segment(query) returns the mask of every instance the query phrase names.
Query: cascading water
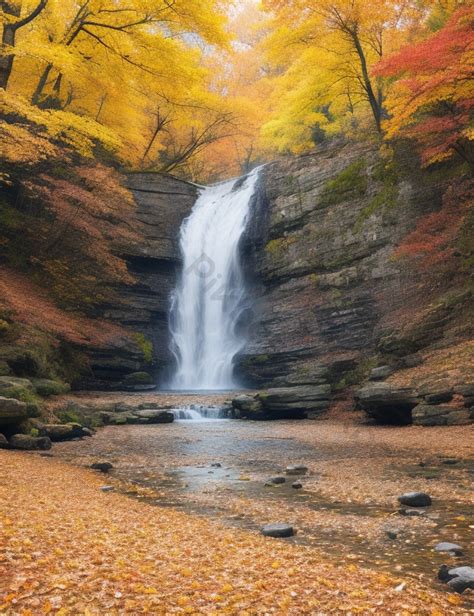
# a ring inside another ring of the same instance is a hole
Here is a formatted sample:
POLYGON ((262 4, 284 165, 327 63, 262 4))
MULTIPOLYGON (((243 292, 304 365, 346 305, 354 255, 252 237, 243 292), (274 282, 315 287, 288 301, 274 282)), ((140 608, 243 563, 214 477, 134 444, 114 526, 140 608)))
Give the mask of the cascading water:
POLYGON ((183 223, 180 234, 180 244, 183 260, 183 269, 171 302, 170 324, 172 347, 177 366, 171 385, 172 389, 183 390, 208 390, 231 389, 236 387, 233 377, 233 359, 246 343, 236 331, 236 326, 244 308, 245 290, 239 255, 239 242, 246 226, 250 204, 258 178, 258 168, 242 179, 232 180, 203 189, 190 215, 183 223))

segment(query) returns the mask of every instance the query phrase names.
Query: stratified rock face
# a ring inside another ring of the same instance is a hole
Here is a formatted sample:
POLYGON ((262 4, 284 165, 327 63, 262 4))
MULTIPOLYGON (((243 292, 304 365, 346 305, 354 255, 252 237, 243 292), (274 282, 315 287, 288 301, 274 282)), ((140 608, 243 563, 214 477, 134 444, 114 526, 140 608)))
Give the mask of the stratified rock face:
MULTIPOLYGON (((113 349, 98 349, 88 352, 91 362, 91 376, 77 385, 82 388, 112 388, 131 389, 130 375, 145 370, 151 373, 150 382, 156 383, 159 375, 163 375, 170 361, 168 325, 168 316, 170 295, 175 283, 180 259, 179 248, 179 232, 183 219, 189 215, 197 197, 198 190, 197 186, 168 175, 148 172, 129 174, 128 185, 132 191, 137 205, 136 218, 136 228, 141 238, 135 243, 121 247, 121 251, 135 280, 134 284, 122 286, 119 290, 121 300, 120 305, 110 306, 104 317, 125 326, 128 330, 145 336, 134 350, 126 341, 118 341, 113 349), (137 348, 148 342, 152 343, 153 362, 143 365, 143 355, 137 348)), ((143 390, 155 385, 138 384, 135 389, 143 390)))
POLYGON ((409 163, 399 175, 390 169, 386 170, 376 148, 366 145, 334 143, 321 147, 317 153, 276 162, 264 167, 248 238, 244 246, 248 271, 255 271, 252 290, 254 318, 248 345, 237 366, 243 382, 260 387, 333 383, 373 353, 382 336, 387 336, 398 324, 398 313, 413 297, 416 281, 391 257, 397 244, 415 225, 419 216, 439 207, 439 194, 421 177, 411 177, 409 163), (253 237, 255 228, 259 229, 259 238, 253 237))

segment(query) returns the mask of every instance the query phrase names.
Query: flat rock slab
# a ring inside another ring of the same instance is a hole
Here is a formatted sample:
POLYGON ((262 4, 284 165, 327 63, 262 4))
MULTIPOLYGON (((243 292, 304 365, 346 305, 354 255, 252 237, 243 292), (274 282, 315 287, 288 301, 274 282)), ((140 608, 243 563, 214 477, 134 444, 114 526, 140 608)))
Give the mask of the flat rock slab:
POLYGON ((277 538, 285 538, 293 536, 295 533, 294 528, 290 525, 282 523, 275 523, 266 525, 261 528, 261 533, 265 536, 277 538))
POLYGON ((431 497, 427 494, 423 492, 409 492, 411 493, 406 493, 398 497, 398 501, 403 505, 411 507, 426 507, 431 505, 432 501, 431 497))
POLYGON ((279 477, 274 477, 269 479, 266 483, 268 484, 272 484, 276 485, 283 484, 286 482, 286 478, 281 476, 277 476, 279 477))
POLYGON ((291 465, 287 467, 286 468, 286 474, 289 475, 305 475, 308 471, 308 467, 307 467, 303 465, 291 465))
POLYGON ((48 450, 52 448, 52 443, 49 437, 34 437, 29 435, 19 434, 15 434, 10 439, 10 446, 15 449, 24 450, 48 450))

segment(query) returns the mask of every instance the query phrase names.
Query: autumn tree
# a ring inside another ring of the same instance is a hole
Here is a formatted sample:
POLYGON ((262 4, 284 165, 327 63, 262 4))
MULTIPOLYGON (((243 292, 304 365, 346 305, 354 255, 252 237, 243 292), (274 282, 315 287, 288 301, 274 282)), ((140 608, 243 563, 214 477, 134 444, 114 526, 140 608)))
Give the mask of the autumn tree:
POLYGON ((385 113, 384 103, 386 92, 385 82, 381 77, 372 75, 372 67, 390 51, 399 47, 401 38, 423 11, 422 3, 405 0, 401 2, 386 0, 376 3, 359 0, 327 0, 301 1, 265 0, 263 4, 272 15, 272 31, 267 40, 268 56, 278 74, 275 79, 274 110, 273 116, 264 128, 267 139, 276 141, 280 150, 289 149, 295 151, 307 148, 318 138, 318 129, 329 134, 340 131, 349 132, 360 124, 365 132, 371 125, 379 134, 385 113), (372 118, 369 125, 367 113, 372 118))
MULTIPOLYGON (((383 60, 374 70, 374 74, 397 80, 392 86, 386 104, 391 118, 385 123, 388 137, 407 136, 416 140, 420 146, 423 160, 425 164, 441 161, 457 155, 469 164, 474 174, 474 138, 473 121, 474 99, 474 65, 472 55, 474 51, 474 7, 466 4, 456 10, 435 33, 429 30, 423 39, 404 47, 397 53, 383 60)), ((440 26, 439 19, 428 21, 428 26, 433 23, 440 26)))

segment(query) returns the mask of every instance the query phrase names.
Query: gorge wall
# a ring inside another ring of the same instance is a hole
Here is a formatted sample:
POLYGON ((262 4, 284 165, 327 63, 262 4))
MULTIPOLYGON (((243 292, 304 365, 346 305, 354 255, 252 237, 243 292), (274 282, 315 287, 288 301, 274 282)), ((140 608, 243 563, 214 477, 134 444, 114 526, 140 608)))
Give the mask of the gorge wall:
POLYGON ((387 372, 415 367, 424 360, 418 352, 429 347, 453 344, 473 334, 459 323, 469 323, 467 294, 463 288, 446 298, 438 288, 428 291, 413 265, 393 257, 397 245, 415 226, 420 217, 441 207, 442 184, 432 175, 422 171, 410 151, 399 153, 389 162, 381 158, 378 148, 358 144, 333 142, 319 147, 317 153, 277 161, 264 167, 244 250, 248 272, 253 276, 254 315, 246 353, 240 357, 238 368, 243 381, 254 386, 267 387, 330 383, 335 391, 363 382, 373 368, 388 364, 387 372))
MULTIPOLYGON (((238 358, 237 371, 241 383, 257 388, 330 384, 334 393, 362 384, 374 369, 395 380, 401 375, 404 386, 412 379, 410 371, 426 361, 421 354, 427 350, 451 347, 469 338, 469 295, 463 287, 446 296, 441 288, 427 289, 415 268, 404 260, 394 259, 394 250, 422 216, 439 209, 444 185, 434 175, 421 171, 415 157, 407 150, 383 160, 376 145, 333 142, 321 145, 316 153, 285 159, 266 165, 262 170, 248 228, 242 243, 242 253, 252 301, 243 329, 249 329, 246 351, 238 358)), ((136 282, 121 289, 121 303, 110 307, 106 316, 142 336, 142 341, 152 342, 153 352, 146 366, 128 347, 121 353, 117 348, 97 350, 92 355, 91 377, 79 385, 89 387, 122 387, 127 374, 144 369, 152 375, 151 383, 166 382, 171 360, 168 348, 168 308, 179 265, 179 228, 197 198, 197 187, 167 175, 140 173, 130 175, 128 181, 137 203, 136 219, 142 239, 122 249, 136 282)), ((442 367, 433 376, 431 366, 427 375, 441 386, 444 376, 442 367)))

